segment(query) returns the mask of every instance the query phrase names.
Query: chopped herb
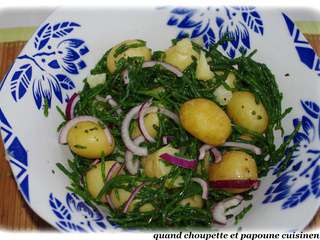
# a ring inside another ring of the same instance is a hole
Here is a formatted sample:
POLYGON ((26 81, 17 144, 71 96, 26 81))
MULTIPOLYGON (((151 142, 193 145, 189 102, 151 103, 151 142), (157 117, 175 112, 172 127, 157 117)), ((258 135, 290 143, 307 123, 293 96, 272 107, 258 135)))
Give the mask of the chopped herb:
POLYGON ((105 165, 106 157, 104 152, 103 151, 100 158, 101 160, 101 173, 102 179, 106 179, 105 170, 105 165))
POLYGON ((67 118, 63 110, 58 106, 56 106, 56 109, 63 119, 63 120, 67 120, 67 118))
POLYGON ((57 132, 58 132, 64 127, 67 122, 68 121, 65 121, 61 123, 57 128, 57 132))
POLYGON ((251 209, 252 208, 252 204, 250 203, 248 206, 244 207, 242 211, 238 214, 235 216, 235 224, 237 225, 251 209))

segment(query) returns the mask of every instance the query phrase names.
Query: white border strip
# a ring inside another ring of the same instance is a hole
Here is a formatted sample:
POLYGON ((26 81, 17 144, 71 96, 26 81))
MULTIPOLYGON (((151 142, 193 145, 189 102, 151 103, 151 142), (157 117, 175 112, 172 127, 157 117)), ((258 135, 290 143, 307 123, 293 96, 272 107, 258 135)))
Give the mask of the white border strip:
POLYGON ((315 1, 311 0, 295 1, 285 0, 281 1, 275 0, 262 1, 250 0, 226 0, 222 1, 202 0, 195 1, 193 0, 138 0, 134 1, 126 0, 109 1, 93 0, 88 1, 70 0, 67 1, 63 0, 49 0, 45 1, 41 0, 27 0, 29 1, 21 0, 0 0, 0 4, 1 8, 22 7, 29 7, 33 8, 44 7, 70 6, 73 7, 94 6, 99 7, 103 6, 114 7, 128 7, 165 6, 179 6, 177 5, 186 6, 197 6, 220 5, 250 5, 268 7, 294 7, 311 8, 315 10, 320 10, 320 5, 315 3, 315 1))

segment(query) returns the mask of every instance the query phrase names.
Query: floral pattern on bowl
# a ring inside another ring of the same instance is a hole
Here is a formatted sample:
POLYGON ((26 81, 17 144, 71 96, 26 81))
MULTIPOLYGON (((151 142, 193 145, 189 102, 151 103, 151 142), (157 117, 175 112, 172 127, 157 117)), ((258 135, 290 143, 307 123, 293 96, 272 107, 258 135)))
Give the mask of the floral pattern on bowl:
POLYGON ((40 28, 35 35, 34 40, 34 51, 28 54, 24 54, 17 57, 17 69, 11 79, 11 94, 16 102, 23 98, 30 87, 32 91, 36 106, 39 110, 46 103, 50 109, 53 96, 61 103, 68 100, 67 91, 75 88, 75 83, 71 80, 73 75, 78 74, 82 69, 86 67, 86 62, 82 60, 82 56, 86 55, 89 51, 83 40, 76 38, 67 38, 73 31, 81 26, 74 22, 63 21, 55 24, 47 23, 40 28), (61 70, 67 71, 62 75, 61 70))
POLYGON ((167 26, 174 26, 180 30, 177 36, 178 40, 187 36, 193 39, 201 37, 204 45, 208 48, 208 47, 216 42, 226 35, 234 40, 226 42, 222 45, 223 50, 227 53, 229 57, 234 58, 236 55, 246 51, 251 48, 250 37, 250 32, 257 34, 262 36, 264 31, 263 22, 260 15, 255 7, 227 7, 219 8, 207 7, 209 8, 198 10, 200 9, 175 8, 170 11, 171 15, 167 22, 167 26), (216 15, 212 13, 216 11, 216 15))

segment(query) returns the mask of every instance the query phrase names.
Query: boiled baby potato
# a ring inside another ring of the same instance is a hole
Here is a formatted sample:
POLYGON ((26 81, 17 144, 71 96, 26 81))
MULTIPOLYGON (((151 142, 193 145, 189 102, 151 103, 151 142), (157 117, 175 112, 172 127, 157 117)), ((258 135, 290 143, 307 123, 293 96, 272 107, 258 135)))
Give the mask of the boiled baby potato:
POLYGON ((115 142, 112 136, 112 144, 110 144, 105 133, 103 128, 98 124, 94 122, 88 121, 84 121, 78 123, 71 128, 68 133, 67 140, 69 146, 72 151, 78 155, 86 158, 93 159, 100 158, 103 153, 106 156, 113 152, 115 146, 115 142))
MULTIPOLYGON (((166 146, 161 148, 155 152, 152 153, 147 156, 142 158, 142 165, 144 169, 145 175, 149 176, 147 177, 152 177, 159 178, 168 174, 169 174, 173 165, 172 165, 159 157, 164 153, 168 153, 173 155, 179 151, 180 150, 176 149, 169 145, 166 146)), ((179 177, 173 180, 168 179, 166 183, 166 187, 170 188, 179 187, 183 181, 182 177, 179 177)))
POLYGON ((197 60, 196 75, 197 79, 206 81, 211 79, 214 77, 214 73, 212 72, 208 63, 204 52, 202 51, 201 51, 199 59, 197 60))
POLYGON ((151 49, 150 49, 145 46, 138 47, 134 47, 130 48, 130 45, 140 44, 143 42, 140 40, 126 40, 113 47, 109 53, 107 57, 107 66, 108 70, 112 73, 116 70, 116 64, 121 58, 125 58, 126 59, 129 57, 143 57, 145 61, 147 61, 151 60, 151 49), (128 46, 128 49, 116 56, 114 56, 118 48, 123 46, 128 46))
POLYGON ((231 124, 230 120, 224 111, 215 103, 209 100, 202 98, 196 98, 198 99, 193 99, 186 102, 180 107, 180 118, 182 126, 192 135, 207 144, 217 146, 222 145, 231 134, 231 124))
MULTIPOLYGON (((159 119, 157 113, 148 113, 144 118, 144 124, 146 129, 150 136, 154 138, 157 134, 157 131, 154 126, 159 127, 159 119)), ((132 138, 136 138, 140 136, 141 136, 141 132, 138 126, 138 124, 136 121, 135 124, 134 124, 131 136, 132 138)))
MULTIPOLYGON (((214 92, 214 94, 218 103, 223 106, 228 104, 231 99, 233 95, 232 91, 228 90, 222 85, 221 84, 214 92)), ((234 88, 235 86, 236 77, 235 76, 233 73, 229 73, 225 81, 225 82, 230 88, 234 88)))
MULTIPOLYGON (((131 194, 130 192, 123 189, 113 189, 110 194, 111 200, 116 209, 119 209, 122 205, 126 203, 128 199, 131 194)), ((143 205, 139 208, 140 213, 141 212, 146 212, 154 210, 153 204, 147 203, 143 205)), ((134 199, 136 200, 133 200, 128 209, 128 212, 132 211, 137 203, 141 200, 138 199, 134 199)))
POLYGON ((201 196, 199 195, 194 195, 194 196, 186 198, 179 202, 180 205, 184 206, 189 205, 191 207, 198 208, 202 208, 203 206, 203 201, 201 196))
MULTIPOLYGON (((217 163, 213 163, 209 165, 209 181, 230 180, 258 180, 257 168, 255 160, 248 154, 244 152, 240 151, 229 151, 224 153, 222 157, 222 161, 217 163)), ((236 193, 244 192, 250 189, 246 188, 226 188, 222 189, 229 192, 236 193)))
POLYGON ((165 62, 174 66, 178 68, 179 70, 184 71, 193 61, 192 57, 194 57, 198 58, 199 54, 194 50, 191 42, 190 39, 185 38, 179 41, 173 46, 166 50, 165 54, 165 58, 164 60, 165 62))
POLYGON ((179 150, 174 148, 170 145, 166 145, 168 146, 163 147, 147 156, 142 158, 142 165, 144 168, 145 174, 150 177, 155 177, 159 178, 169 173, 171 169, 172 166, 168 164, 163 164, 165 163, 160 164, 158 163, 164 161, 159 156, 165 153, 168 153, 173 155, 179 151, 179 150))
POLYGON ((257 104, 255 97, 252 93, 244 91, 237 91, 239 92, 234 92, 232 97, 230 101, 227 106, 227 112, 229 116, 234 122, 242 127, 259 133, 263 133, 266 129, 268 125, 268 116, 265 108, 261 102, 257 104))
MULTIPOLYGON (((89 193, 95 198, 97 197, 103 187, 105 183, 104 180, 103 180, 101 163, 98 163, 98 164, 92 167, 86 174, 86 179, 89 193)), ((105 164, 105 177, 106 177, 110 169, 116 162, 117 161, 106 161, 105 164)), ((115 171, 115 172, 111 177, 110 179, 114 177, 117 173, 117 171, 115 171)), ((122 169, 121 172, 118 174, 123 174, 124 172, 122 169)), ((103 197, 102 200, 105 201, 105 197, 103 197)))

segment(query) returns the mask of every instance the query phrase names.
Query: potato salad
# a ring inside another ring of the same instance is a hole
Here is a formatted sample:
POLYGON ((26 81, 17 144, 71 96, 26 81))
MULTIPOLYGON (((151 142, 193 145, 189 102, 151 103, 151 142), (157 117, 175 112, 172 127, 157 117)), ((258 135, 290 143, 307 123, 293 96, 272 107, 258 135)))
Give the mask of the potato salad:
POLYGON ((180 40, 174 39, 168 48, 160 50, 150 49, 145 41, 138 39, 126 40, 117 44, 107 51, 85 80, 83 89, 70 97, 64 110, 58 109, 64 119, 59 128, 59 143, 70 149, 74 158, 56 165, 71 179, 69 189, 84 199, 87 203, 105 208, 107 218, 112 224, 125 228, 171 228, 208 227, 238 223, 252 207, 250 201, 270 167, 280 163, 280 170, 284 170, 295 148, 290 143, 300 124, 279 147, 274 144, 274 132, 279 131, 283 134, 281 121, 291 109, 282 110, 281 106, 282 96, 273 75, 267 66, 254 60, 255 51, 230 59, 219 51, 220 47, 229 38, 224 38, 208 49, 184 37, 180 40))

